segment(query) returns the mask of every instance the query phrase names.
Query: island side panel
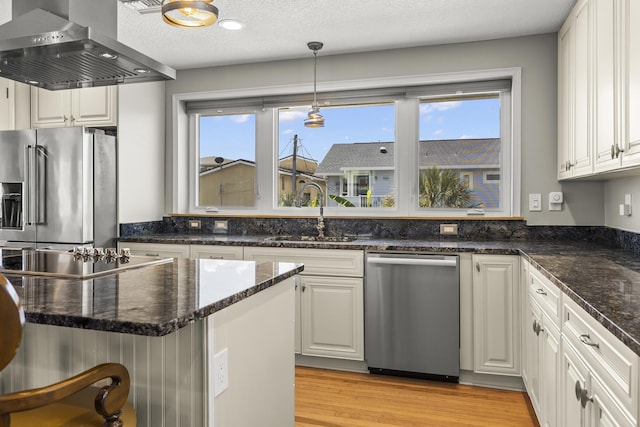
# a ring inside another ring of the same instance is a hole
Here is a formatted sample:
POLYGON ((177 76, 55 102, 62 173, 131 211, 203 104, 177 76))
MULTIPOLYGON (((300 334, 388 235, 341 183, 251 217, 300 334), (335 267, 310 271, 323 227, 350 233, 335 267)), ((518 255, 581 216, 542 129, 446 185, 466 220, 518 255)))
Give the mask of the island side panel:
POLYGON ((67 378, 100 363, 117 362, 126 365, 131 377, 131 386, 129 401, 135 406, 138 426, 155 427, 161 426, 192 427, 205 426, 207 418, 206 398, 205 359, 206 338, 204 321, 198 321, 164 337, 152 337, 29 323, 25 325, 22 344, 14 359, 0 374, 0 390, 1 394, 47 385, 67 378))
POLYGON ((295 423, 295 375, 294 336, 295 298, 294 278, 290 278, 251 297, 216 313, 208 318, 208 366, 214 366, 214 355, 226 348, 228 352, 228 388, 214 398, 214 372, 209 372, 209 404, 215 407, 208 412, 213 412, 214 422, 208 427, 243 426, 266 426, 293 427, 295 423))

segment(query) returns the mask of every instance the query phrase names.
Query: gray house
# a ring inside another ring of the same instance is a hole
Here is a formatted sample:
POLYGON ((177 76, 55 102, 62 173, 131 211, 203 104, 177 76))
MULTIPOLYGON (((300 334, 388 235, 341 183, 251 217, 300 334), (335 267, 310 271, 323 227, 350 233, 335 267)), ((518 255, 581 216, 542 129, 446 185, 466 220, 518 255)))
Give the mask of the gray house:
MULTIPOLYGON (((395 190, 395 179, 394 142, 379 143, 367 143, 334 144, 316 170, 316 175, 324 177, 327 183, 328 195, 336 195, 348 200, 357 206, 368 206, 375 207, 383 205, 385 198, 393 197, 395 190)), ((500 167, 500 138, 490 138, 487 139, 420 140, 419 153, 419 166, 421 170, 433 167, 456 170, 473 192, 475 201, 485 208, 499 207, 499 193, 501 180, 500 167)))

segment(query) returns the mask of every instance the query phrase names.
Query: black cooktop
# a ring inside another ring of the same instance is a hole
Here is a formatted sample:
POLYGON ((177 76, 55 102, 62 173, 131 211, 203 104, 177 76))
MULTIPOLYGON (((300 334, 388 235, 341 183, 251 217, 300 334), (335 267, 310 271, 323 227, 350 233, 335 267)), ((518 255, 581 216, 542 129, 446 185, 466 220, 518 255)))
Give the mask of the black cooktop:
POLYGON ((160 258, 141 256, 126 256, 102 257, 80 256, 71 252, 63 252, 47 250, 0 249, 0 273, 5 273, 86 279, 109 274, 128 269, 170 262, 174 258, 160 258))

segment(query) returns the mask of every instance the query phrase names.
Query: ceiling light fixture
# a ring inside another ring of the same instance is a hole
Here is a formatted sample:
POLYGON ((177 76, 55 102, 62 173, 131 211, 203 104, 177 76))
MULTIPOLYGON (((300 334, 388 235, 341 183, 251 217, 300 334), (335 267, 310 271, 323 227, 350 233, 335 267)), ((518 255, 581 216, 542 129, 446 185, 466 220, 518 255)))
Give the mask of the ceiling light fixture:
POLYGON ((315 41, 307 44, 308 48, 312 50, 314 55, 314 78, 313 99, 313 103, 308 113, 308 118, 304 122, 305 127, 315 128, 324 127, 325 120, 323 116, 319 114, 319 109, 317 101, 316 84, 317 52, 323 47, 323 43, 315 41))
POLYGON ((173 26, 187 28, 200 27, 212 25, 217 21, 219 12, 217 7, 212 4, 214 0, 206 0, 202 1, 190 0, 162 0, 162 6, 161 8, 164 21, 173 26))

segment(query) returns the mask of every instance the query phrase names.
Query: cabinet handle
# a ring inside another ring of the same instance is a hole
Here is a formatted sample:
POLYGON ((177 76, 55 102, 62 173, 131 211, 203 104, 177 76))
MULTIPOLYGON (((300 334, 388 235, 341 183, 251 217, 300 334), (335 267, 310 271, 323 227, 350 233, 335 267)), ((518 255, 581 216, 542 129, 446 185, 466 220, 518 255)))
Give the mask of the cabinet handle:
POLYGON ((71 123, 75 122, 76 119, 75 118, 72 114, 70 117, 71 119, 71 123))
POLYGON ((576 398, 579 402, 580 401, 582 409, 586 408, 587 403, 592 402, 593 402, 593 397, 588 395, 589 394, 587 389, 582 387, 579 380, 577 380, 575 386, 575 390, 576 398))
POLYGON ((302 284, 301 291, 304 292, 305 292, 306 288, 306 285, 302 284))
POLYGON ((540 295, 546 296, 548 294, 541 288, 540 288, 536 290, 536 293, 540 295))
POLYGON ((539 337, 540 332, 543 332, 544 330, 539 323, 535 320, 534 319, 533 325, 533 329, 537 337, 538 335, 539 337))
POLYGON ((475 266, 477 271, 480 272, 481 270, 480 265, 477 261, 475 266))
POLYGON ((596 343, 591 342, 590 335, 588 334, 584 334, 579 336, 580 340, 583 344, 594 347, 599 348, 599 343, 596 342, 596 343))
POLYGON ((624 150, 620 148, 618 144, 614 144, 615 150, 615 157, 618 158, 620 154, 620 153, 624 152, 624 150))
POLYGON ((65 115, 63 115, 64 122, 66 123, 68 121, 68 117, 65 115))
POLYGON ((158 253, 146 253, 145 255, 147 256, 158 257, 161 255, 158 253))
POLYGON ((223 256, 217 256, 211 255, 210 254, 209 259, 215 259, 219 260, 223 259, 223 256))
POLYGON ((571 161, 566 161, 564 167, 566 172, 567 171, 568 171, 575 165, 570 162, 571 161))

